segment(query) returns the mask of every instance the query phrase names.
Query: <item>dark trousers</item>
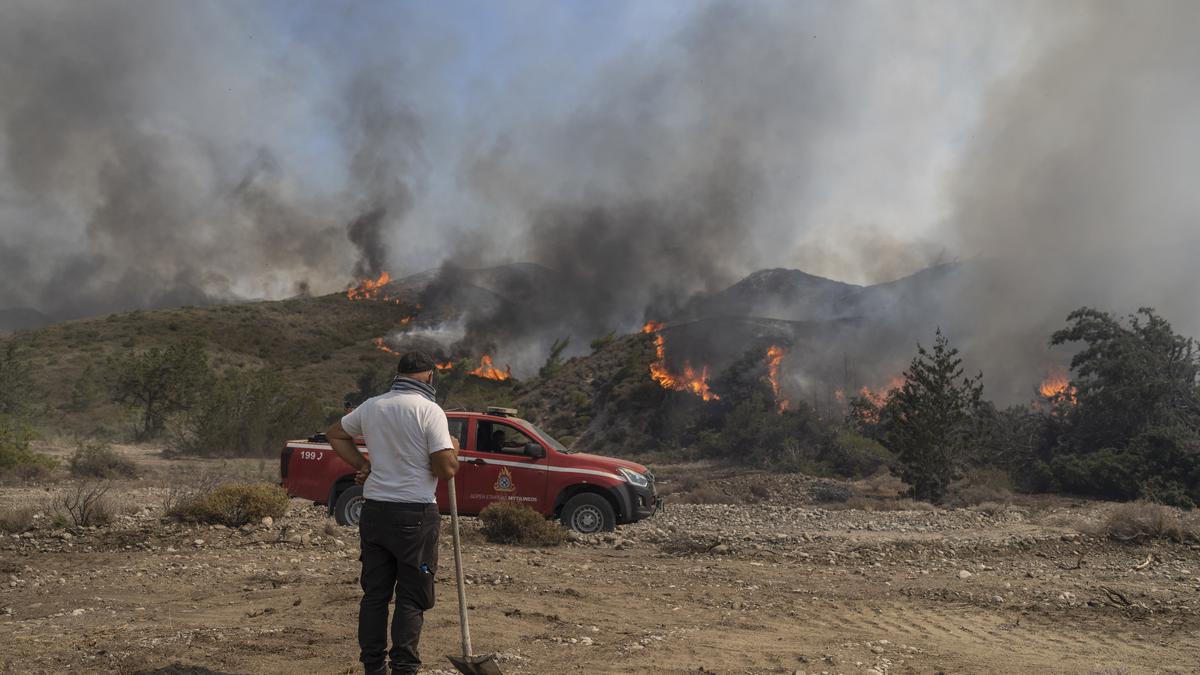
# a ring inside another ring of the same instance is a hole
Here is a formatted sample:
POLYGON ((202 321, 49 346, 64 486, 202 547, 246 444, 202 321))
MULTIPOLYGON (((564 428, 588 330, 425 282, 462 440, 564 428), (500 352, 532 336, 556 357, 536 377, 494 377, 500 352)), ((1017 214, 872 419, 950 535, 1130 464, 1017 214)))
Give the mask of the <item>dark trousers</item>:
POLYGON ((368 673, 383 668, 386 654, 393 674, 416 674, 420 666, 418 647, 424 611, 434 606, 434 582, 438 559, 437 547, 440 519, 437 504, 406 504, 366 500, 360 518, 361 559, 362 564, 361 583, 364 593, 360 607, 358 635, 361 652, 360 659, 368 673), (395 609, 391 625, 391 650, 387 648, 388 606, 395 594, 395 609))

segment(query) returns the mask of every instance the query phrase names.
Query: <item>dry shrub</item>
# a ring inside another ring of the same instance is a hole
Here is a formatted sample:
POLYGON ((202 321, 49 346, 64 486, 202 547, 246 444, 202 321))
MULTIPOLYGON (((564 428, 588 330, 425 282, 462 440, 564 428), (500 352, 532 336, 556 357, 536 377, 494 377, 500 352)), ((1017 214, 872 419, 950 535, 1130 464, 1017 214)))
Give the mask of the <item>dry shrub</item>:
POLYGON ((911 489, 910 485, 890 471, 885 469, 867 478, 857 481, 852 484, 855 493, 867 497, 890 498, 897 498, 910 493, 911 489))
POLYGON ((177 497, 165 512, 167 516, 181 521, 208 524, 219 524, 235 527, 257 522, 268 516, 276 519, 283 516, 288 506, 289 498, 285 490, 278 486, 266 483, 230 483, 213 488, 177 497))
POLYGON ((519 504, 507 502, 494 502, 483 509, 479 515, 482 525, 481 531, 488 542, 502 544, 514 544, 526 546, 553 546, 561 544, 566 539, 566 533, 559 525, 546 519, 542 514, 519 504))
POLYGON ((57 513, 55 519, 60 522, 68 522, 77 527, 90 527, 107 525, 113 520, 114 510, 108 496, 111 485, 101 482, 79 482, 68 488, 54 500, 53 505, 57 513))
POLYGON ((136 463, 115 451, 109 444, 102 441, 89 440, 80 442, 67 462, 72 476, 106 479, 117 478, 136 478, 139 472, 136 463))
POLYGON ((22 533, 33 529, 36 511, 33 507, 19 505, 8 508, 0 512, 0 532, 16 534, 22 533))
POLYGON ((1179 542, 1200 541, 1200 525, 1194 515, 1185 513, 1178 508, 1142 501, 1119 504, 1110 510, 1104 520, 1088 534, 1129 542, 1137 542, 1155 539, 1165 539, 1179 542))

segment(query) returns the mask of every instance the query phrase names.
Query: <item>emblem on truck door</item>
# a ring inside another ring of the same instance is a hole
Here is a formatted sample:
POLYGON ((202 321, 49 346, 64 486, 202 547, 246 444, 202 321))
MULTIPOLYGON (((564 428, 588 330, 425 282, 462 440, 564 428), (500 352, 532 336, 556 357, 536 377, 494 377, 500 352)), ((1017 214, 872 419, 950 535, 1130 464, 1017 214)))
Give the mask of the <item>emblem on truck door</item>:
POLYGON ((493 488, 499 492, 509 493, 516 490, 509 467, 502 467, 493 488))

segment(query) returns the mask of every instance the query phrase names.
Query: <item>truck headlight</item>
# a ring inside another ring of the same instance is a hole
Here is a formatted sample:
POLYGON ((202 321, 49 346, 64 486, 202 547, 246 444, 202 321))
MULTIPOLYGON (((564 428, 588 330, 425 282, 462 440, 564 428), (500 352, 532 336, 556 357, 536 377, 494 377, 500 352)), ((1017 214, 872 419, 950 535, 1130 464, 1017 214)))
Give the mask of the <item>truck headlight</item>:
POLYGON ((648 487, 649 481, 647 477, 642 474, 626 468, 619 468, 620 474, 632 485, 639 487, 648 487))

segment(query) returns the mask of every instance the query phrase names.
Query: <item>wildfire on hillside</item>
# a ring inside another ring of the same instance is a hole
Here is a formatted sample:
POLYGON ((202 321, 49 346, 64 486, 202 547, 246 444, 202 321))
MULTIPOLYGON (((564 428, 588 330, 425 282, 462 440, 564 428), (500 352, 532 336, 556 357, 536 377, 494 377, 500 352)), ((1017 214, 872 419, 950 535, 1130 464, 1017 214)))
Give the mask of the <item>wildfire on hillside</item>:
POLYGON ((787 352, 781 346, 773 345, 767 349, 768 378, 772 388, 778 411, 782 413, 788 409, 790 405, 790 401, 786 399, 781 399, 780 367, 783 359, 787 352))
POLYGON ((649 370, 652 377, 661 387, 675 391, 686 391, 698 396, 704 401, 719 400, 719 396, 711 391, 708 382, 708 369, 706 365, 697 371, 689 362, 685 362, 683 372, 673 374, 666 365, 665 341, 659 331, 664 327, 664 323, 649 321, 643 327, 641 333, 653 335, 656 352, 656 361, 650 365, 649 370))
POLYGON ((470 374, 485 379, 500 381, 506 381, 511 379, 511 367, 506 367, 503 371, 497 368, 493 365, 492 356, 485 354, 480 357, 480 367, 468 372, 470 374))
POLYGON ((364 279, 356 286, 346 291, 346 297, 350 300, 372 300, 402 304, 402 300, 391 296, 387 291, 386 286, 391 280, 390 274, 384 270, 377 279, 364 279))
POLYGON ((1040 395, 1046 399, 1066 401, 1074 406, 1077 402, 1077 391, 1070 381, 1067 369, 1061 366, 1053 367, 1038 388, 1040 395))
POLYGON ((446 370, 453 369, 454 365, 453 361, 448 361, 444 362, 440 362, 435 365, 437 370, 446 370))

